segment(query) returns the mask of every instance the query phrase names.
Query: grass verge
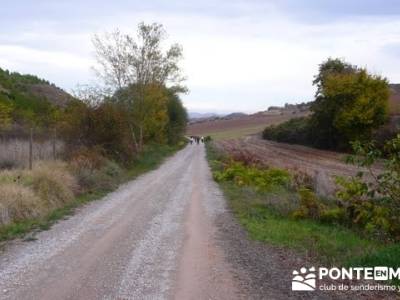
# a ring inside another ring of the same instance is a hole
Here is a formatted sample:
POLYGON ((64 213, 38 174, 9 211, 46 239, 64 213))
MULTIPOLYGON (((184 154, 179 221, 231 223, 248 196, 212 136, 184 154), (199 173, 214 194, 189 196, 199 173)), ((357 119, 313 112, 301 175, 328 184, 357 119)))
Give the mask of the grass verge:
MULTIPOLYGON (((340 225, 326 224, 311 220, 299 220, 278 213, 268 203, 270 198, 277 198, 288 191, 257 192, 250 187, 244 187, 238 186, 232 181, 218 182, 228 201, 230 208, 239 222, 248 232, 251 238, 269 244, 294 250, 302 255, 308 256, 326 266, 386 266, 396 268, 400 266, 400 244, 384 244, 380 241, 364 237, 353 231, 340 225)), ((221 154, 216 152, 212 145, 207 144, 207 157, 213 171, 220 171, 221 154)))
MULTIPOLYGON (((101 198, 113 190, 111 189, 100 189, 102 190, 93 191, 83 194, 77 197, 71 202, 61 208, 55 209, 45 216, 41 218, 33 218, 11 223, 4 226, 0 226, 0 242, 23 237, 30 233, 48 229, 59 220, 73 214, 75 209, 87 203, 101 198)), ((182 149, 183 145, 176 146, 162 145, 157 145, 155 144, 146 146, 143 152, 129 168, 124 173, 120 180, 119 184, 131 180, 140 175, 156 168, 169 156, 182 149)), ((28 240, 35 239, 31 235, 28 240)))

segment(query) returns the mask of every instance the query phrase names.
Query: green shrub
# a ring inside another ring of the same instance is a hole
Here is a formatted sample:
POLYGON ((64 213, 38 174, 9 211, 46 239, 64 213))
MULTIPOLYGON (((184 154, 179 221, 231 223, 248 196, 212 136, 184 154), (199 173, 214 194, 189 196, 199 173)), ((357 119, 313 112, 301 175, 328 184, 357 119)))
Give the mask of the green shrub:
POLYGON ((204 141, 207 142, 211 142, 212 141, 212 137, 210 135, 206 135, 208 136, 205 136, 204 141))
POLYGON ((177 145, 179 148, 183 148, 187 143, 188 142, 184 140, 180 140, 177 144, 177 145))
POLYGON ((335 207, 331 208, 327 208, 321 211, 320 218, 321 222, 331 223, 342 224, 340 225, 346 224, 347 220, 346 219, 346 212, 344 208, 340 207, 335 207))
POLYGON ((301 188, 297 191, 300 197, 300 203, 298 209, 293 212, 292 217, 300 219, 310 219, 321 222, 326 223, 334 224, 334 223, 342 225, 348 224, 348 218, 346 214, 346 210, 331 201, 323 201, 324 199, 319 198, 311 189, 305 188, 301 188))
POLYGON ((281 169, 274 168, 264 169, 258 168, 254 166, 246 166, 241 162, 237 162, 233 161, 225 166, 223 170, 214 172, 214 179, 217 181, 232 181, 238 186, 251 186, 260 191, 264 191, 279 187, 289 187, 291 181, 291 177, 288 171, 281 169))
POLYGON ((337 195, 345 207, 348 220, 368 233, 373 234, 382 238, 396 241, 400 240, 400 133, 396 138, 387 142, 385 146, 386 158, 383 165, 383 170, 376 172, 372 166, 378 160, 382 161, 383 157, 382 151, 378 150, 373 143, 366 143, 354 142, 353 146, 356 156, 349 156, 348 161, 359 166, 361 170, 356 177, 350 178, 344 178, 338 177, 336 181, 340 188, 337 195), (367 170, 368 177, 365 176, 364 170, 367 170))
POLYGON ((120 177, 122 174, 122 170, 120 166, 115 162, 114 161, 106 160, 101 170, 101 171, 107 175, 107 176, 115 178, 120 178, 120 177))
POLYGON ((92 177, 91 179, 93 183, 92 189, 101 190, 105 191, 113 189, 117 187, 120 181, 123 172, 121 168, 115 162, 107 160, 103 166, 99 170, 95 170, 91 175, 92 177))
POLYGON ((263 134, 263 138, 280 142, 293 143, 307 145, 311 145, 309 118, 305 117, 295 118, 278 125, 273 125, 268 127, 264 129, 263 134))
POLYGON ((120 166, 115 162, 107 159, 96 149, 85 149, 76 153, 72 158, 70 164, 70 168, 79 183, 80 191, 81 192, 97 190, 107 191, 117 187, 123 172, 120 166))
POLYGON ((322 212, 325 208, 325 206, 319 199, 314 192, 309 189, 305 188, 301 188, 298 192, 300 196, 300 205, 298 209, 293 213, 293 217, 298 218, 308 218, 316 220, 319 220, 322 212))

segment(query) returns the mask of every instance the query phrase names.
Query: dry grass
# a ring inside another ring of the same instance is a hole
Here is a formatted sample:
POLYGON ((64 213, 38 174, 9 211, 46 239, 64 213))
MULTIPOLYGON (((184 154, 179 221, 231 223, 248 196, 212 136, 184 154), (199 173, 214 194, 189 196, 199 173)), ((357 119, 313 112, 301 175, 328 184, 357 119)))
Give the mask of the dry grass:
POLYGON ((74 199, 74 193, 77 189, 76 179, 69 172, 66 163, 58 161, 42 161, 35 163, 33 171, 25 170, 8 170, 0 171, 0 224, 7 224, 24 219, 43 216, 53 209, 61 207, 74 199))
POLYGON ((33 189, 38 196, 45 204, 45 206, 51 209, 58 208, 73 200, 74 194, 73 192, 77 190, 77 184, 75 178, 69 173, 66 163, 59 161, 52 161, 44 162, 42 161, 37 163, 31 172, 29 172, 32 179, 32 185, 33 189))
POLYGON ((42 203, 31 188, 16 184, 17 183, 8 183, 0 185, 0 225, 4 225, 8 224, 12 222, 19 221, 24 219, 37 217, 40 216, 43 211, 42 203))

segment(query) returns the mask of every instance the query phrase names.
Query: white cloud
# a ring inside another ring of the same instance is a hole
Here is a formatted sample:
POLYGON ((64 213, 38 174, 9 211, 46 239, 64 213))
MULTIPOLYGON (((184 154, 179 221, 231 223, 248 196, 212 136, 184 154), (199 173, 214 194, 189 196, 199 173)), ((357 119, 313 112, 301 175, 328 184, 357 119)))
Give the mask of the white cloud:
POLYGON ((68 32, 68 24, 59 23, 51 28, 37 25, 30 31, 16 32, 11 36, 0 30, 0 64, 15 70, 37 74, 66 88, 70 88, 80 81, 88 81, 91 75, 89 68, 93 61, 91 54, 90 38, 91 34, 116 27, 134 32, 136 24, 143 20, 147 22, 157 21, 163 23, 169 33, 171 41, 177 41, 183 45, 185 58, 183 67, 188 78, 187 85, 192 92, 182 98, 189 109, 229 111, 253 111, 266 108, 270 105, 299 101, 310 100, 315 92, 311 83, 319 64, 328 57, 343 57, 352 63, 367 67, 372 71, 388 77, 393 82, 400 82, 400 70, 397 66, 399 62, 396 54, 390 54, 384 49, 388 45, 400 44, 400 21, 394 18, 357 18, 319 24, 302 23, 288 17, 283 13, 270 6, 265 6, 261 13, 252 15, 255 10, 243 10, 242 16, 214 16, 201 13, 146 12, 142 13, 124 12, 100 19, 87 19, 81 29, 68 32))

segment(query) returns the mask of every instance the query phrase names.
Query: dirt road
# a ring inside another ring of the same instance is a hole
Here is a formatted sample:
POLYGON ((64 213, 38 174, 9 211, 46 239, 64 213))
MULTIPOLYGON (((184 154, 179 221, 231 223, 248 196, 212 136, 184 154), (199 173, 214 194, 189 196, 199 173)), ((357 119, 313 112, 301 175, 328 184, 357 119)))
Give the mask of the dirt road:
POLYGON ((194 145, 187 147, 165 162, 160 168, 126 184, 102 200, 94 202, 78 211, 74 216, 60 222, 48 231, 39 233, 34 241, 18 241, 8 246, 0 256, 0 299, 181 299, 234 299, 240 297, 230 267, 225 260, 223 250, 216 244, 214 219, 225 210, 222 196, 212 179, 205 158, 205 147, 194 145))
MULTIPOLYGON (((291 275, 294 270, 314 263, 289 250, 270 245, 265 245, 251 240, 227 208, 222 193, 212 179, 205 157, 204 145, 190 145, 165 162, 160 168, 124 185, 103 199, 92 203, 77 211, 75 215, 54 225, 50 230, 38 233, 34 241, 15 241, 0 252, 0 299, 36 300, 85 299, 176 299, 180 300, 227 299, 355 299, 351 294, 326 293, 315 291, 308 293, 291 292, 291 275)), ((385 299, 374 295, 364 295, 363 299, 385 299)))

